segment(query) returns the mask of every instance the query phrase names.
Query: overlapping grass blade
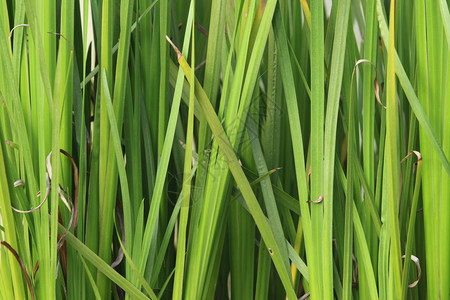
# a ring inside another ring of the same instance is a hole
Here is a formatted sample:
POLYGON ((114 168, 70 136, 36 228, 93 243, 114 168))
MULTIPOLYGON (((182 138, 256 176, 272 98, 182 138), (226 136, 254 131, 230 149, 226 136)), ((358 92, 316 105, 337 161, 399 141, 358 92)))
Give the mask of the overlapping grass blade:
MULTIPOLYGON (((395 71, 399 81, 408 99, 410 105, 425 134, 434 150, 436 151, 440 161, 447 173, 450 174, 450 164, 442 149, 441 144, 438 139, 435 132, 431 126, 430 122, 426 116, 422 107, 407 76, 400 60, 396 52, 395 53, 395 71)), ((380 0, 377 0, 377 13, 381 37, 386 48, 388 48, 390 42, 388 38, 389 33, 387 25, 384 17, 383 10, 380 0)))
MULTIPOLYGON (((289 277, 289 273, 284 266, 283 260, 272 231, 269 224, 265 218, 248 181, 239 163, 237 158, 220 122, 204 92, 200 84, 195 79, 195 85, 197 93, 197 98, 207 120, 213 133, 216 137, 221 150, 226 159, 227 164, 237 183, 253 217, 268 248, 269 254, 271 255, 287 293, 289 299, 296 299, 289 277)), ((178 60, 185 74, 190 74, 190 67, 177 49, 178 60)))
MULTIPOLYGON (((185 266, 185 258, 187 235, 187 226, 189 213, 191 190, 191 186, 192 178, 191 174, 192 162, 192 153, 194 130, 194 109, 195 87, 194 85, 195 71, 192 67, 191 72, 188 76, 191 78, 190 83, 189 108, 188 113, 187 138, 186 142, 184 166, 182 196, 181 209, 179 223, 179 232, 177 240, 177 248, 173 294, 173 299, 181 300, 183 293, 183 286, 185 266)), ((195 43, 191 43, 191 64, 195 66, 195 43)), ((192 41, 195 41, 195 31, 192 31, 192 41)), ((195 21, 195 11, 192 20, 193 24, 195 21)), ((195 0, 190 4, 195 8, 195 0)))
MULTIPOLYGON (((175 130, 176 120, 178 116, 180 106, 182 87, 184 76, 182 70, 179 70, 172 106, 169 118, 165 141, 161 157, 160 158, 156 175, 155 184, 152 196, 150 209, 148 215, 144 231, 141 256, 139 263, 141 273, 144 270, 146 261, 149 254, 151 240, 156 224, 157 216, 161 199, 170 156, 170 150, 172 147, 175 130)), ((192 30, 192 24, 193 12, 192 14, 193 7, 191 7, 188 19, 184 45, 182 50, 186 53, 189 46, 190 38, 190 30, 192 30)))
MULTIPOLYGON (((286 47, 287 41, 286 34, 283 27, 280 13, 277 13, 275 27, 277 35, 277 45, 280 57, 281 73, 283 80, 283 86, 286 97, 286 104, 288 113, 292 139, 292 144, 294 155, 294 160, 297 183, 297 187, 299 195, 299 202, 304 231, 305 247, 310 267, 311 279, 311 290, 313 291, 321 289, 319 282, 314 282, 314 278, 318 277, 320 273, 318 269, 319 267, 318 258, 318 253, 314 251, 312 227, 308 205, 308 193, 303 148, 303 142, 301 135, 296 137, 295 132, 301 132, 301 128, 296 95, 291 89, 293 80, 292 70, 288 64, 289 58, 286 47)), ((317 295, 322 294, 318 290, 317 295)))
MULTIPOLYGON (((77 252, 97 268, 97 269, 123 289, 126 292, 136 299, 150 299, 143 294, 143 293, 111 267, 98 256, 94 253, 80 241, 74 236, 70 232, 66 235, 65 239, 77 252)), ((58 225, 58 232, 62 234, 67 230, 62 225, 58 225)))

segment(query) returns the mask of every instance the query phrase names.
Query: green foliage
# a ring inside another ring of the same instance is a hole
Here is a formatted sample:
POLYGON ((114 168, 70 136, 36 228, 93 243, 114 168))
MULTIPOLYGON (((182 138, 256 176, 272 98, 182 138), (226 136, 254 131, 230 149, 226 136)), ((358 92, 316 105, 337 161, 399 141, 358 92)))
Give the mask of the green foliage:
POLYGON ((202 0, 104 0, 62 1, 0 0, 0 299, 295 299, 308 295, 312 299, 450 299, 450 80, 449 71, 450 21, 448 5, 444 0, 389 1, 373 0, 350 1, 202 0))

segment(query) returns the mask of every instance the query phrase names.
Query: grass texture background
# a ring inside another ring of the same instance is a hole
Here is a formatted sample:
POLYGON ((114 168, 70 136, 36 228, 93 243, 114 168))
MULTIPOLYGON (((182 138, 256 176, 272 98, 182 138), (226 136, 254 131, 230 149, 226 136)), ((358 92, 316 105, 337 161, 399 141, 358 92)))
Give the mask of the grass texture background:
POLYGON ((450 17, 446 0, 383 1, 379 0, 183 0, 0 0, 0 299, 307 299, 450 299, 450 78, 449 73, 450 17))

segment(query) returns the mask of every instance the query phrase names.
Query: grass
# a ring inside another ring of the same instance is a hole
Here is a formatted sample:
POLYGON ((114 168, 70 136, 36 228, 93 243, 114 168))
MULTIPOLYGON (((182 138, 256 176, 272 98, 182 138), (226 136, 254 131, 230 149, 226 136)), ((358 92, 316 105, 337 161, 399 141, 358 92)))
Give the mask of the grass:
POLYGON ((385 1, 297 1, 253 0, 193 1, 142 0, 102 1, 0 0, 0 168, 0 299, 299 299, 450 299, 450 192, 450 112, 449 73, 450 19, 445 0, 385 1))

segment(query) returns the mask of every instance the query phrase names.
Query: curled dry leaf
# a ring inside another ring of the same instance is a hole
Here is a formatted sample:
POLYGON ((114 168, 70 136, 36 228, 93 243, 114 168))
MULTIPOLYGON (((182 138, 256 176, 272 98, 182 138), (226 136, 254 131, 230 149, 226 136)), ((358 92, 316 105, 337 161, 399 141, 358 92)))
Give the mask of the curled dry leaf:
POLYGON ((315 200, 308 200, 307 203, 321 203, 324 199, 323 195, 321 195, 315 200))
POLYGON ((121 248, 119 248, 118 253, 116 258, 113 263, 112 261, 111 268, 115 269, 113 268, 115 268, 122 262, 124 255, 123 249, 121 248))
POLYGON ((406 157, 401 160, 400 163, 404 162, 404 161, 410 157, 413 153, 417 156, 419 162, 420 160, 421 162, 422 158, 421 153, 417 151, 413 150, 409 152, 406 156, 406 157))
POLYGON ((10 40, 12 36, 14 30, 20 27, 30 27, 30 25, 28 24, 20 24, 15 26, 11 29, 8 39, 10 40))
MULTIPOLYGON (((416 265, 418 273, 417 279, 415 281, 408 285, 409 288, 413 288, 413 287, 417 286, 418 283, 421 277, 421 272, 420 261, 417 256, 411 255, 411 259, 416 265)), ((406 258, 405 257, 405 255, 402 255, 402 259, 406 258)))
MULTIPOLYGON (((69 194, 59 185, 58 189, 58 193, 62 201, 68 209, 71 214, 70 220, 66 230, 61 236, 58 241, 57 246, 58 252, 63 245, 65 237, 73 225, 74 229, 74 233, 76 236, 77 232, 78 208, 78 169, 75 162, 71 156, 64 150, 60 149, 60 152, 66 156, 70 159, 73 167, 74 173, 75 199, 75 204, 73 203, 69 194)), ((46 159, 46 164, 47 168, 46 179, 47 186, 46 190, 46 194, 43 201, 36 207, 26 211, 17 209, 13 207, 10 208, 19 213, 31 213, 41 208, 43 204, 47 201, 51 187, 51 183, 52 169, 50 160, 52 152, 50 152, 46 159)), ((14 187, 20 186, 20 184, 15 185, 20 181, 16 181, 14 187)), ((37 197, 40 197, 40 192, 38 192, 37 197)))
POLYGON ((20 179, 14 182, 14 187, 16 187, 20 186, 24 187, 25 185, 23 181, 23 180, 20 179))
MULTIPOLYGON (((46 190, 46 194, 43 201, 36 207, 29 210, 20 210, 12 206, 10 207, 16 212, 25 214, 27 213, 31 213, 39 209, 45 203, 48 198, 50 189, 50 179, 48 175, 48 173, 46 173, 46 181, 47 185, 46 190)), ((38 192, 37 197, 40 197, 40 192, 38 192)), ((15 185, 14 185, 15 187, 17 186, 15 185)), ((19 184, 18 186, 20 186, 19 184)))
POLYGON ((353 275, 354 281, 352 283, 352 287, 356 288, 358 285, 358 265, 357 260, 354 254, 352 254, 352 258, 354 265, 353 271, 353 275))
MULTIPOLYGON (((74 203, 72 203, 73 211, 70 209, 66 199, 62 195, 61 190, 65 192, 69 199, 68 193, 64 191, 64 190, 60 185, 58 193, 65 204, 72 213, 73 215, 73 219, 74 235, 77 236, 78 211, 78 201, 79 185, 79 181, 78 168, 74 160, 70 154, 61 148, 59 152, 66 156, 71 161, 73 170, 74 190, 74 203)), ((50 159, 52 152, 50 152, 46 160, 46 164, 50 179, 51 181, 52 172, 52 168, 50 159)))
POLYGON ((377 101, 385 110, 387 107, 383 105, 380 99, 379 94, 379 87, 377 79, 377 70, 374 64, 370 61, 366 59, 361 59, 357 61, 354 67, 353 72, 355 72, 357 66, 361 63, 370 63, 375 71, 374 88, 375 96, 377 100, 377 101))

